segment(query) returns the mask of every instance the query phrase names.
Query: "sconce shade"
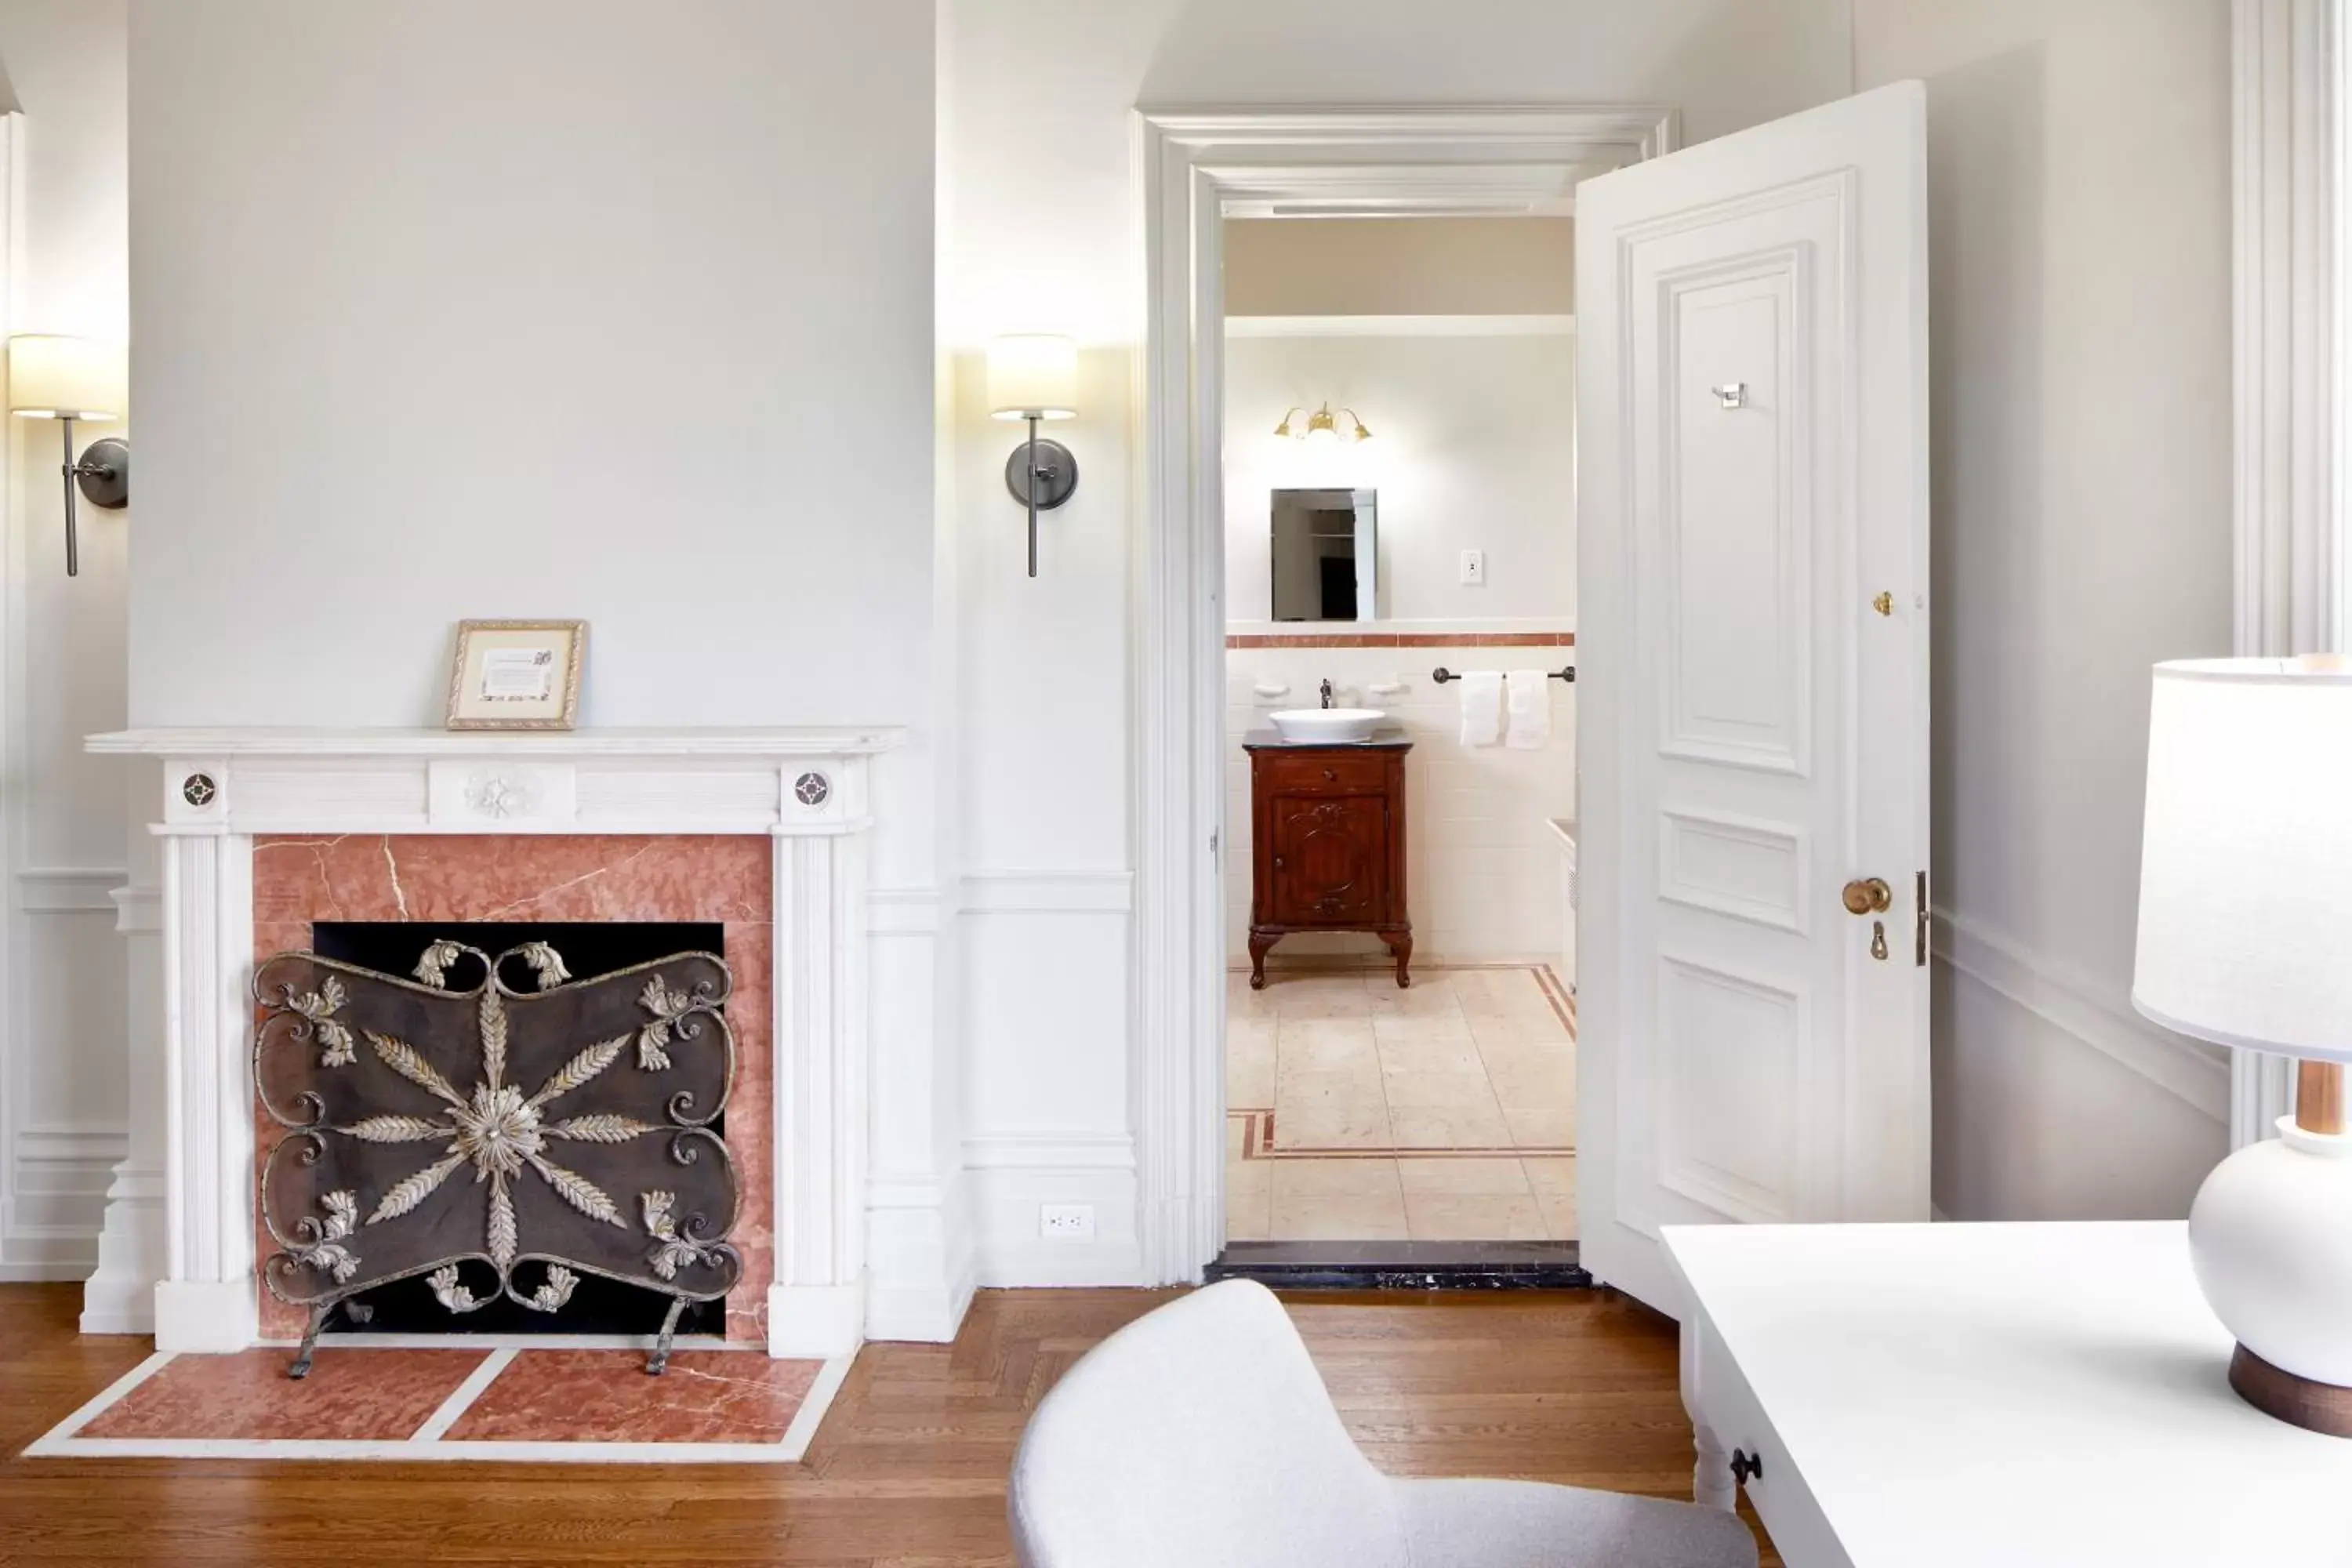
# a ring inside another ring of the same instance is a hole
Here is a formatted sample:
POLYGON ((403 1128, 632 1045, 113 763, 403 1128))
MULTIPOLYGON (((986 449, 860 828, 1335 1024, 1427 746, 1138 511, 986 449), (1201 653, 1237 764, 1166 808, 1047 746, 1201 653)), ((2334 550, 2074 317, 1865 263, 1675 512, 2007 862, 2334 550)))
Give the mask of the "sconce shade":
POLYGON ((2320 655, 2303 658, 2238 658, 2169 662, 2155 666, 2133 1000, 2139 1012, 2167 1027, 2214 1042, 2315 1058, 2352 1061, 2352 660, 2320 655))
POLYGON ((119 418, 126 399, 126 356, 121 347, 79 337, 47 334, 18 334, 8 340, 9 410, 24 417, 102 421, 119 418))
POLYGON ((1076 344, 1068 337, 1043 334, 1000 336, 990 344, 987 362, 988 393, 992 417, 1006 420, 1035 418, 1047 420, 1075 418, 1077 362, 1076 344))

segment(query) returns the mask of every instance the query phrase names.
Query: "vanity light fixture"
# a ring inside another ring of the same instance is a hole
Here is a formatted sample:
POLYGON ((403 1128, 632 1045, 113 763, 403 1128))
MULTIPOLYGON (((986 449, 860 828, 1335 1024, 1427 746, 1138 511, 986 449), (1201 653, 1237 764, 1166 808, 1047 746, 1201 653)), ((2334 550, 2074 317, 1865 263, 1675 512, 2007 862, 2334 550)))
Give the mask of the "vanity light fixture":
POLYGON ((1310 416, 1302 405, 1287 411, 1273 433, 1278 437, 1302 440, 1319 438, 1325 442, 1344 439, 1351 444, 1370 439, 1372 434, 1352 409, 1344 407, 1338 412, 1345 417, 1350 428, 1344 432, 1339 429, 1334 414, 1328 401, 1310 416), (1297 416, 1306 416, 1302 422, 1293 422, 1297 416))
POLYGON ((127 505, 129 458, 127 443, 112 437, 96 441, 77 459, 73 429, 76 420, 111 421, 120 418, 124 399, 123 352, 118 347, 79 337, 50 334, 18 334, 8 339, 9 411, 21 417, 58 420, 62 431, 67 574, 71 576, 79 573, 76 492, 100 509, 118 510, 127 505))
POLYGON ((1037 437, 1038 422, 1076 417, 1076 346, 1067 336, 1024 334, 997 337, 989 347, 987 363, 989 398, 992 418, 1027 421, 1028 439, 1011 453, 1004 472, 1009 491, 1028 509, 1028 576, 1037 577, 1037 512, 1062 507, 1074 493, 1078 475, 1074 457, 1064 444, 1037 437))

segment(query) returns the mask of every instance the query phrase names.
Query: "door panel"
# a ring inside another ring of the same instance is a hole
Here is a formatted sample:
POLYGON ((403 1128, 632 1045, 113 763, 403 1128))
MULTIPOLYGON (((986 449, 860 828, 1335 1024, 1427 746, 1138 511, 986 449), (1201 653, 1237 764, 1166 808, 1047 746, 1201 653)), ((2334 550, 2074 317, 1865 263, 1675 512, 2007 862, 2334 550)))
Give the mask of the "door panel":
POLYGON ((1272 924, 1303 924, 1348 921, 1378 921, 1385 904, 1386 797, 1361 795, 1319 798, 1284 795, 1273 799, 1276 865, 1272 924))
POLYGON ((1654 1245, 1666 1224, 1927 1217, 1927 974, 1911 944, 1915 873, 1927 864, 1925 124, 1922 89, 1904 83, 1586 182, 1578 192, 1580 775, 1580 1205, 1587 1267, 1664 1310, 1680 1308, 1654 1245), (1871 876, 1895 889, 1890 908, 1854 917, 1839 900, 1847 880, 1871 876))

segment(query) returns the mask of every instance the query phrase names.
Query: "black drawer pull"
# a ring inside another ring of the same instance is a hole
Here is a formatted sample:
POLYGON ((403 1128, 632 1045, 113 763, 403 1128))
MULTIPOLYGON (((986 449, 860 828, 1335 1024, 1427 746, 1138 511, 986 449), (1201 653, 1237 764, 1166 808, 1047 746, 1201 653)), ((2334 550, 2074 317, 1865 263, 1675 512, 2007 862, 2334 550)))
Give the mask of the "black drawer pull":
POLYGON ((1730 1469, 1736 1484, 1743 1484, 1761 1478, 1763 1471, 1760 1456, 1750 1456, 1742 1449, 1735 1448, 1730 1460, 1730 1469))

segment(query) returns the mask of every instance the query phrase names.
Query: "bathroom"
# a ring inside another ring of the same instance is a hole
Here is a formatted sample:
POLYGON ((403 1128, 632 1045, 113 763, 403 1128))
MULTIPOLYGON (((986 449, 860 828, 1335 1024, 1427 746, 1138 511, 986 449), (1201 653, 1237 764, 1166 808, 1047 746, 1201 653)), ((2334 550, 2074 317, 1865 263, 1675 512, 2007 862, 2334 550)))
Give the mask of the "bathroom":
POLYGON ((1574 887, 1576 584, 1572 218, 1542 212, 1491 216, 1227 216, 1225 232, 1227 1158, 1225 1265, 1237 1268, 1424 1267, 1574 1270, 1576 1223, 1574 887), (1355 738, 1332 746, 1298 738, 1336 721, 1355 738))

